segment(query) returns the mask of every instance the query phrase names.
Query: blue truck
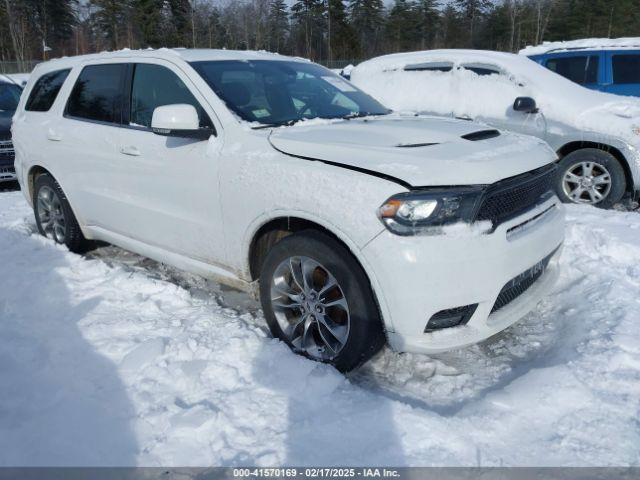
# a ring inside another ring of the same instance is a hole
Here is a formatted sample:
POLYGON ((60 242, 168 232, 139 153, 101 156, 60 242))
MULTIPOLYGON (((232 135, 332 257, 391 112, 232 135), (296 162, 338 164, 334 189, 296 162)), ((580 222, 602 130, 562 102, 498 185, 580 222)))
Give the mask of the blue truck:
POLYGON ((585 40, 547 43, 537 47, 529 47, 519 52, 549 69, 587 88, 620 95, 640 97, 640 38, 636 39, 620 39, 616 40, 602 39, 585 40))

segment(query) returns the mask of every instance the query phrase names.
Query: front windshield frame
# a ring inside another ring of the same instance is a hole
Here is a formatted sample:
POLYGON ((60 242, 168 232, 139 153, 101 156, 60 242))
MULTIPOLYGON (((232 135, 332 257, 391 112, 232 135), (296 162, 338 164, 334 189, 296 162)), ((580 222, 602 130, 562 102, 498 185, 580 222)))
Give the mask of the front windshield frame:
POLYGON ((6 82, 0 82, 0 111, 16 112, 23 89, 19 86, 15 84, 6 82), (9 92, 4 90, 13 90, 13 95, 9 94, 13 98, 5 97, 9 92))
POLYGON ((389 115, 390 110, 343 78, 330 70, 314 63, 291 60, 210 60, 189 63, 233 113, 243 121, 254 124, 254 128, 263 128, 273 126, 291 125, 300 121, 314 119, 346 119, 365 116, 389 115))

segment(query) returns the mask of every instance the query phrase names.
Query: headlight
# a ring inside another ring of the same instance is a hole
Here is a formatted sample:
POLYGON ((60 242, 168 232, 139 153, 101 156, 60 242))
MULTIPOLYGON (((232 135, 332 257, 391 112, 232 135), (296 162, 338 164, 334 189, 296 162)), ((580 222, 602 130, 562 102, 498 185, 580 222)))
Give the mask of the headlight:
POLYGON ((448 188, 438 188, 405 193, 396 195, 388 199, 378 210, 378 216, 386 227, 393 233, 404 236, 421 234, 438 233, 443 226, 455 224, 460 222, 471 223, 474 219, 478 203, 484 188, 480 186, 448 188))

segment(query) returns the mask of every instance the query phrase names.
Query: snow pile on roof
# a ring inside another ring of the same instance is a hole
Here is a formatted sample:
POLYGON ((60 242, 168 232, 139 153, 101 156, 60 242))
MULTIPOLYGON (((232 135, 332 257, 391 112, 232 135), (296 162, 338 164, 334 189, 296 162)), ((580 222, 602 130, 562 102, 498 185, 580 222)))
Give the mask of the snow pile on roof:
POLYGON ((583 39, 568 41, 545 42, 541 45, 535 46, 528 46, 520 51, 519 54, 528 56, 544 54, 553 51, 584 50, 621 49, 632 49, 630 48, 640 49, 640 37, 627 37, 625 38, 610 39, 608 38, 597 38, 583 39))
POLYGON ((635 465, 639 463, 640 428, 637 416, 640 393, 640 304, 636 295, 640 286, 640 215, 570 206, 566 245, 561 261, 562 278, 553 292, 538 308, 506 332, 478 346, 433 357, 384 353, 349 379, 330 368, 294 355, 279 341, 269 338, 260 311, 239 294, 226 293, 200 278, 177 272, 111 246, 83 258, 34 234, 33 215, 19 192, 0 194, 0 292, 0 370, 4 387, 0 391, 0 466, 97 466, 354 465, 578 466, 635 465))
POLYGON ((527 96, 534 98, 545 118, 555 120, 582 130, 617 136, 633 144, 640 144, 640 137, 632 131, 640 125, 640 100, 586 89, 547 69, 524 56, 498 52, 457 50, 436 50, 430 51, 395 54, 379 57, 359 64, 352 72, 351 81, 390 108, 401 111, 416 111, 457 117, 470 116, 475 119, 501 120, 509 121, 523 116, 513 111, 512 106, 516 97, 527 96), (439 71, 404 71, 404 66, 418 64, 449 62, 455 64, 491 65, 502 71, 505 75, 480 76, 469 70, 443 72, 439 71))

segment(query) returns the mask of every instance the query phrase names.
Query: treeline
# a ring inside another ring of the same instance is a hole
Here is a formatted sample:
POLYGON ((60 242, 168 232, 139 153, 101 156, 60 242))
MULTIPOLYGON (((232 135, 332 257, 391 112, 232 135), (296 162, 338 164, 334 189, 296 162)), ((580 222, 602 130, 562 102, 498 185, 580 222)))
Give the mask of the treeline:
POLYGON ((545 40, 564 40, 587 37, 640 36, 640 0, 396 0, 389 2, 376 0, 193 0, 0 0, 0 60, 23 62, 51 57, 125 48, 190 47, 240 49, 261 49, 306 57, 320 62, 337 64, 385 53, 432 48, 471 48, 515 51, 529 44, 537 44, 545 40))

